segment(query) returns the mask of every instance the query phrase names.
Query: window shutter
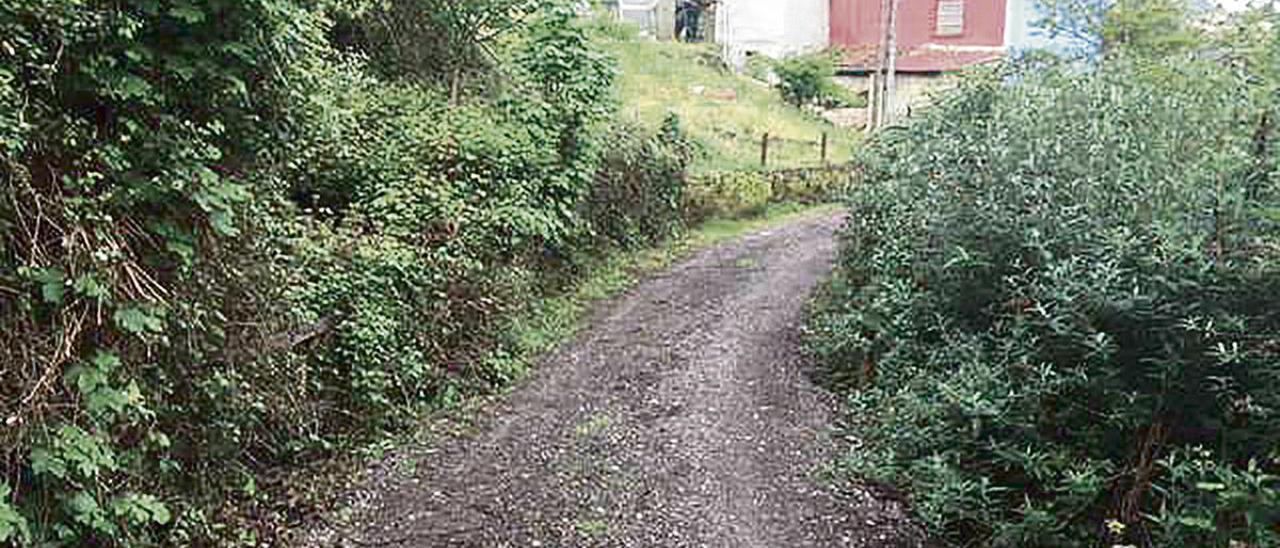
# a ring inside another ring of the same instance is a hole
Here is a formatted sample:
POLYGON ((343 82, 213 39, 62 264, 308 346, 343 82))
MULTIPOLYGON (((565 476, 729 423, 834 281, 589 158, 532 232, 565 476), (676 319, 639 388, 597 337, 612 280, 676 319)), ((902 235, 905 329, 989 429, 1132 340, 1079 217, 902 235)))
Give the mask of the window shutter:
POLYGON ((935 33, 940 36, 955 36, 963 34, 964 30, 964 0, 939 0, 937 7, 936 27, 935 33))

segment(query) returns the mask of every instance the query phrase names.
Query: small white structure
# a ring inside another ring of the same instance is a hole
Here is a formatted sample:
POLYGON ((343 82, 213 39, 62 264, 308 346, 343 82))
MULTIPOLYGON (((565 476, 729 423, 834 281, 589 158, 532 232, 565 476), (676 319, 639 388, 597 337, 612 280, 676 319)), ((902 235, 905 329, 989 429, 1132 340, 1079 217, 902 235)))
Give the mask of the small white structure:
POLYGON ((725 60, 732 66, 739 68, 744 66, 748 56, 757 54, 776 58, 825 49, 829 44, 829 24, 830 0, 720 0, 716 10, 716 41, 721 44, 725 60))
POLYGON ((620 20, 636 24, 640 27, 642 35, 661 40, 671 40, 674 33, 674 0, 616 0, 616 7, 618 15, 620 20))

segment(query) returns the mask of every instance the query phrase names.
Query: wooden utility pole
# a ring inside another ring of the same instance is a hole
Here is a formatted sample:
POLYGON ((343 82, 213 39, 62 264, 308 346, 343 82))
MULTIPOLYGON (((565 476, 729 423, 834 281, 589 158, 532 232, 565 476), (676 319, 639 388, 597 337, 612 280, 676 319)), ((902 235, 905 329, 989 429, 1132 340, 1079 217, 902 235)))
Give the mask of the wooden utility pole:
POLYGON ((878 59, 879 63, 877 77, 872 79, 871 108, 870 119, 868 125, 870 129, 879 129, 887 125, 891 120, 893 97, 896 87, 896 59, 897 39, 896 32, 897 22, 898 0, 881 0, 881 23, 883 31, 878 59))
POLYGON ((888 53, 888 71, 886 77, 884 104, 884 118, 881 127, 885 127, 893 122, 894 114, 894 102, 896 98, 896 73, 897 51, 897 16, 899 0, 889 0, 889 27, 887 31, 888 53))
POLYGON ((884 82, 887 69, 887 56, 889 33, 889 5, 893 0, 880 0, 880 24, 881 34, 879 46, 877 52, 877 66, 871 82, 872 86, 869 118, 867 126, 869 131, 874 131, 880 128, 882 118, 884 82))
POLYGON ((821 137, 821 160, 823 165, 827 165, 828 151, 828 134, 824 131, 821 137))

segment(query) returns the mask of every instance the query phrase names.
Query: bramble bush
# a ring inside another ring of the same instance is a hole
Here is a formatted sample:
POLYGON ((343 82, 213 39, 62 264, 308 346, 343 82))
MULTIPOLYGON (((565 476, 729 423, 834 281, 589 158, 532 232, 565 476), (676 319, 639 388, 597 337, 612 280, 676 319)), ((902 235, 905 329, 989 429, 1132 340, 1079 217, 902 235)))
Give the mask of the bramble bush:
POLYGON ((52 545, 224 545, 273 543, 296 507, 264 496, 258 482, 402 425, 421 410, 505 383, 519 373, 519 360, 490 359, 502 321, 538 295, 555 292, 587 263, 611 248, 659 239, 682 221, 676 208, 688 155, 677 122, 657 129, 613 129, 612 61, 597 50, 567 5, 485 1, 441 3, 437 11, 406 10, 407 2, 306 2, 299 0, 153 0, 147 1, 18 0, 0 3, 0 501, 0 543, 52 545), (648 212, 644 219, 620 219, 607 208, 648 212), (478 24, 494 32, 466 34, 478 24))
POLYGON ((288 60, 291 53, 269 38, 299 32, 306 15, 289 3, 269 1, 223 2, 155 1, 129 4, 51 0, 18 0, 0 5, 0 85, 6 119, 0 164, 0 354, 0 460, 6 501, 0 541, 72 544, 157 542, 156 532, 177 519, 164 484, 184 471, 179 454, 192 450, 181 431, 162 427, 181 415, 166 395, 176 388, 167 381, 205 369, 206 359, 185 351, 228 324, 216 308, 204 308, 211 316, 186 315, 203 305, 198 300, 176 306, 174 297, 203 262, 199 254, 206 242, 243 237, 236 211, 251 197, 253 151, 268 134, 259 129, 277 96, 266 85, 262 59, 288 60))
POLYGON ((620 122, 605 135, 606 151, 591 191, 583 205, 582 215, 592 229, 592 236, 606 244, 635 247, 653 244, 675 234, 686 219, 682 206, 686 189, 686 170, 695 152, 692 142, 684 135, 678 118, 673 114, 668 116, 658 133, 647 135, 645 131, 631 123, 620 122))
POLYGON ((1034 57, 1019 65, 974 75, 905 127, 879 136, 865 159, 868 183, 853 189, 840 266, 810 326, 810 344, 832 382, 849 390, 848 415, 859 444, 843 461, 852 475, 902 489, 915 514, 938 542, 959 546, 1280 546, 1280 319, 1274 311, 1280 295, 1280 222, 1275 171, 1275 66, 1223 50, 1212 56, 1142 59, 1111 52, 1104 64, 1083 68, 1034 57))

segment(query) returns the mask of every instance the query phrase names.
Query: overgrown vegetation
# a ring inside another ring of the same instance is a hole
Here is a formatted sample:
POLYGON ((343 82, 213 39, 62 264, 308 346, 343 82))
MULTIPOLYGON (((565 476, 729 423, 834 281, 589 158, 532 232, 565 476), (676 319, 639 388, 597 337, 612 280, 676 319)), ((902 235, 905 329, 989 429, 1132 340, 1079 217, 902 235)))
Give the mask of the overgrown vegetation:
POLYGON ((1242 16, 1191 46, 1171 47, 1165 36, 1130 34, 1158 40, 1108 41, 1105 58, 1089 67, 1032 56, 1020 65, 973 76, 905 128, 879 137, 866 159, 869 183, 853 191, 842 263, 811 325, 811 342, 835 384, 849 390, 849 416, 861 445, 843 461, 853 475, 903 489, 913 511, 938 541, 954 546, 1280 546, 1280 351, 1280 320, 1274 308, 1280 296, 1280 231, 1276 171, 1277 43, 1268 13, 1242 16))
POLYGON ((692 150, 674 118, 653 130, 617 122, 612 97, 615 63, 592 43, 567 5, 508 1, 436 2, 310 2, 291 0, 105 2, 72 0, 15 0, 0 8, 0 231, 0 542, 48 545, 222 545, 270 543, 288 514, 257 485, 269 472, 335 453, 379 431, 398 429, 421 410, 500 385, 518 375, 524 363, 502 352, 504 324, 537 295, 554 294, 600 254, 661 239, 679 226, 683 175, 692 150))

